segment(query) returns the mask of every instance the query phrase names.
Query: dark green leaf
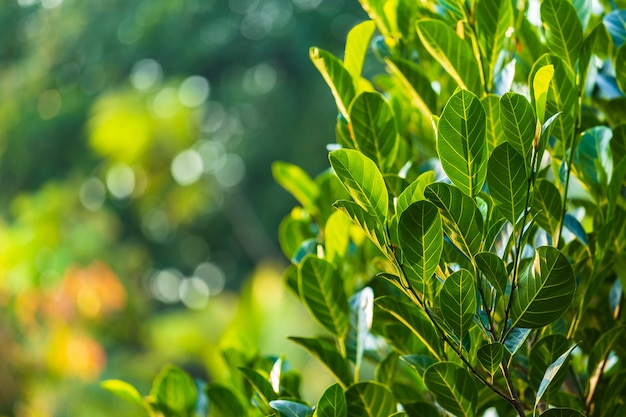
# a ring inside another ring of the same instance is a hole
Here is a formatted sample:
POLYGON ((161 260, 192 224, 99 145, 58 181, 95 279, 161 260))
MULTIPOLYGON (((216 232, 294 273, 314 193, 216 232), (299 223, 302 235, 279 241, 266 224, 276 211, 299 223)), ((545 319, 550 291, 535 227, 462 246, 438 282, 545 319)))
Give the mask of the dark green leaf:
MULTIPOLYGON (((537 391, 549 366, 570 348, 570 341, 564 335, 558 334, 544 336, 535 344, 530 352, 529 359, 529 364, 528 368, 530 385, 537 391)), ((555 379, 554 383, 560 385, 567 374, 563 369, 555 379)))
POLYGON ((399 223, 399 236, 400 244, 405 260, 405 268, 410 285, 417 291, 431 300, 434 296, 434 288, 431 284, 432 278, 439 262, 443 247, 443 233, 441 219, 437 207, 430 202, 422 200, 412 204, 402 213, 399 223))
POLYGON ((155 407, 165 413, 173 414, 183 416, 189 416, 194 409, 198 393, 194 382, 190 375, 181 369, 172 365, 165 365, 154 379, 152 386, 150 395, 154 400, 155 407))
POLYGON ((574 409, 564 408, 554 408, 546 411, 541 414, 540 417, 586 417, 583 413, 574 409))
POLYGON ((380 93, 373 92, 364 92, 355 98, 349 109, 355 143, 358 150, 377 164, 384 172, 388 172, 394 163, 398 147, 398 137, 395 117, 389 105, 380 93))
POLYGON ((566 362, 570 354, 576 347, 576 345, 574 345, 561 355, 550 365, 546 371, 539 387, 537 391, 535 403, 535 410, 551 383, 553 383, 559 371, 566 362))
POLYGON ((626 46, 622 45, 615 53, 614 60, 614 65, 616 73, 616 81, 622 93, 626 94, 626 46))
POLYGON ((426 369, 436 362, 432 357, 428 356, 420 355, 405 355, 400 357, 401 360, 406 363, 412 368, 415 369, 420 376, 423 377, 426 369))
POLYGON ((328 342, 320 338, 311 338, 289 337, 289 339, 300 345, 321 361, 336 377, 338 381, 345 387, 351 385, 352 381, 352 374, 347 360, 338 352, 337 348, 328 342))
POLYGON ((513 327, 538 328, 552 323, 562 315, 572 301, 576 287, 576 283, 573 270, 566 257, 559 251, 552 247, 545 246, 537 249, 534 258, 534 262, 526 267, 520 275, 517 289, 514 293, 511 311, 513 327))
POLYGON ((500 107, 502 119, 502 125, 506 140, 518 152, 522 155, 527 172, 530 172, 530 165, 534 139, 537 127, 537 123, 534 112, 531 105, 524 96, 513 92, 503 95, 500 101, 500 107))
POLYGON ((279 412, 280 412, 281 417, 307 417, 312 416, 313 412, 312 408, 309 406, 298 402, 285 400, 274 400, 269 403, 271 408, 279 412))
POLYGON ((499 367, 503 359, 505 350, 503 345, 500 343, 492 343, 483 346, 479 349, 477 353, 477 357, 482 366, 493 376, 499 367))
POLYGON ((319 189, 315 183, 306 172, 296 165, 278 161, 272 164, 272 173, 276 181, 296 198, 307 210, 312 211, 314 210, 316 200, 319 193, 319 189))
POLYGON ((460 269, 446 278, 439 295, 439 300, 441 313, 445 321, 457 337, 461 340, 467 336, 470 328, 474 322, 474 316, 476 309, 476 291, 473 274, 465 269, 460 269))
POLYGON ((393 395, 384 385, 374 382, 360 382, 350 387, 345 393, 346 401, 348 409, 348 417, 387 417, 396 411, 395 402, 393 395))
POLYGON ((485 76, 488 90, 491 90, 498 60, 507 38, 507 32, 514 24, 513 2, 505 0, 478 0, 476 3, 476 31, 481 52, 485 60, 485 76))
POLYGON ((485 180, 487 168, 487 149, 485 136, 486 128, 486 117, 484 109, 479 99, 472 92, 465 90, 460 90, 449 99, 441 114, 437 129, 437 149, 443 169, 453 184, 466 194, 473 197, 480 192, 485 180))
POLYGON ((619 325, 606 332, 596 341, 594 341, 592 350, 588 360, 587 369, 590 376, 593 376, 601 362, 606 358, 617 339, 625 334, 625 329, 623 325, 619 325))
POLYGON ((399 357, 397 353, 391 352, 381 361, 377 364, 375 371, 375 379, 376 381, 386 385, 391 386, 394 380, 395 376, 397 372, 398 364, 399 357))
POLYGON ((483 219, 473 199, 463 193, 456 187, 443 183, 434 183, 426 187, 424 194, 426 199, 430 201, 438 207, 442 216, 444 231, 453 244, 467 256, 471 258, 480 251, 482 237, 483 219))
POLYGON ((319 401, 314 416, 317 417, 347 417, 347 407, 345 395, 342 388, 339 384, 334 384, 326 389, 319 401))
POLYGON ((380 224, 385 224, 387 216, 388 206, 388 195, 383 177, 375 163, 356 150, 342 149, 333 151, 329 155, 330 163, 344 186, 357 204, 358 204, 370 214, 376 217, 380 224))
POLYGON ((405 92, 411 100, 414 105, 418 108, 423 115, 428 116, 437 112, 437 96, 433 89, 429 80, 418 65, 412 62, 396 57, 388 57, 387 62, 391 74, 397 76, 405 90, 405 92))
POLYGON ((454 79, 458 84, 460 88, 469 90, 481 95, 484 90, 481 81, 479 68, 470 46, 463 40, 458 37, 455 31, 442 21, 431 19, 418 20, 416 25, 418 34, 427 50, 454 79))
POLYGON ((490 193, 501 213, 514 225, 516 224, 518 219, 525 209, 527 202, 527 180, 524 157, 518 153, 510 143, 504 143, 496 148, 489 159, 487 175, 487 181, 490 193))
POLYGON ((501 295, 505 295, 508 282, 508 275, 503 260, 495 254, 490 252, 481 252, 476 255, 475 260, 480 271, 484 274, 488 281, 496 290, 501 295))
POLYGON ((372 36, 376 28, 375 22, 371 21, 364 21, 354 26, 349 32, 347 36, 344 57, 344 66, 348 73, 352 76, 353 80, 358 80, 361 76, 364 59, 372 36))
POLYGON ((531 202, 531 212, 535 217, 537 224, 553 236, 557 233, 559 226, 561 215, 561 197, 559 191, 553 183, 547 180, 540 180, 535 186, 531 202))
POLYGON ((556 55, 563 59, 569 64, 570 68, 574 68, 576 61, 579 57, 583 39, 583 30, 576 11, 570 2, 566 0, 544 0, 541 4, 541 18, 545 32, 546 42, 551 51, 556 55))
POLYGON ((315 47, 310 49, 310 58, 328 85, 332 93, 338 108, 340 112, 345 118, 349 120, 349 116, 348 109, 355 95, 353 80, 350 74, 339 59, 329 52, 315 47))
POLYGON ((320 324, 337 337, 342 337, 348 332, 349 318, 349 309, 342 278, 330 262, 308 255, 299 266, 299 291, 305 304, 313 316, 320 324))
POLYGON ((434 394, 437 401, 444 409, 458 417, 474 417, 475 411, 478 400, 478 393, 473 378, 465 369, 454 363, 450 362, 439 362, 430 366, 426 371, 424 375, 424 381, 429 390, 434 394))
POLYGON ((209 386, 207 390, 207 394, 209 398, 210 415, 213 417, 221 417, 242 416, 246 416, 246 409, 240 398, 230 389, 220 385, 215 384, 209 386))

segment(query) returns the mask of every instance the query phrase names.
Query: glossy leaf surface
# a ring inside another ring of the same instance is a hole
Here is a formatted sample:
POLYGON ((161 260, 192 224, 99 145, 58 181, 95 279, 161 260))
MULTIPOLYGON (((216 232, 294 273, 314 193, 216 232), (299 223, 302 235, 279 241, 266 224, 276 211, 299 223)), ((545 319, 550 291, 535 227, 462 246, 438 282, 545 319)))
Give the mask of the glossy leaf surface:
POLYGON ((474 283, 474 277, 472 273, 465 269, 461 269, 447 277, 441 289, 439 296, 440 308, 444 319, 457 337, 461 340, 468 334, 470 328, 474 322, 474 316, 476 308, 476 289, 474 283))
POLYGON ((460 417, 473 417, 478 399, 478 393, 473 378, 465 369, 454 363, 450 362, 438 362, 429 367, 426 371, 424 377, 424 381, 429 390, 435 395, 437 401, 444 409, 453 414, 460 417))
POLYGON ((355 91, 352 78, 350 74, 339 59, 330 52, 315 47, 310 49, 310 58, 328 85, 332 93, 339 111, 345 118, 349 120, 349 114, 348 109, 355 95, 355 91))
POLYGON ((333 384, 325 390, 317 405, 314 416, 317 417, 347 417, 347 408, 346 399, 342 387, 338 384, 333 384))
POLYGON ((511 224, 515 224, 526 207, 527 199, 527 191, 528 187, 524 157, 514 149, 510 143, 504 143, 496 148, 489 159, 487 175, 487 181, 490 193, 500 211, 511 224))
POLYGON ((360 382, 350 387, 345 393, 346 401, 348 409, 348 417, 387 417, 396 411, 395 402, 393 395, 386 386, 375 382, 360 382))

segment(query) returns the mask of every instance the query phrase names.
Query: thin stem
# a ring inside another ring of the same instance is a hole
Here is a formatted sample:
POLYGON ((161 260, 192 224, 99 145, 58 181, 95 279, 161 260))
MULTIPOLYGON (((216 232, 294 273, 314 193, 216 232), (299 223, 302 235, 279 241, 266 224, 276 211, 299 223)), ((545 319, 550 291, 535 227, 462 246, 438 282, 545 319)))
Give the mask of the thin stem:
POLYGON ((501 363, 500 367, 504 375, 508 390, 509 390, 509 394, 513 400, 512 404, 520 416, 521 417, 525 417, 525 411, 519 398, 512 381, 508 367, 501 363))

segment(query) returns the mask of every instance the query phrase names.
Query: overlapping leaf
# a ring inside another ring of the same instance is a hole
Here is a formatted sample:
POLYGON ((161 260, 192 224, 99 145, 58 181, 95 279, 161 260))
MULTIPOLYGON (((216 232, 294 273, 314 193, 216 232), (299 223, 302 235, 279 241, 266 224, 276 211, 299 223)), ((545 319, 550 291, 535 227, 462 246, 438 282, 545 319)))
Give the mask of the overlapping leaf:
POLYGON ((479 99, 472 92, 465 90, 460 90, 449 99, 442 112, 437 128, 437 151, 441 161, 442 167, 454 185, 469 196, 474 196, 480 192, 485 180, 487 165, 487 149, 485 137, 486 127, 486 118, 485 111, 479 99))
POLYGON ((445 321, 457 337, 461 340, 468 334, 470 328, 474 322, 474 316, 476 309, 476 289, 474 283, 474 277, 472 273, 465 269, 461 269, 447 277, 441 289, 439 296, 439 304, 441 312, 445 321))
POLYGON ((574 68, 576 61, 579 56, 583 41, 583 30, 576 11, 570 2, 566 0, 544 0, 541 4, 540 10, 542 23, 545 31, 546 42, 551 51, 556 55, 563 59, 569 64, 570 68, 574 68))
POLYGON ((483 346, 479 349, 477 353, 477 357, 482 366, 493 376, 499 367, 503 359, 505 350, 503 345, 500 343, 492 343, 483 346))
POLYGON ((355 150, 345 149, 340 149, 332 152, 329 155, 330 162, 337 175, 344 186, 353 199, 358 204, 370 214, 376 217, 380 224, 385 224, 387 216, 388 206, 388 195, 383 177, 375 163, 361 153, 355 150))
POLYGON ((513 327, 538 328, 552 323, 562 315, 572 301, 576 287, 576 283, 573 270, 566 257, 558 250, 552 247, 545 246, 537 249, 535 255, 533 263, 528 265, 520 275, 517 289, 514 293, 511 311, 512 323, 513 327))
POLYGON ((348 411, 348 417, 387 417, 396 411, 395 400, 393 394, 386 386, 376 382, 369 381, 355 384, 348 388, 345 394, 348 411))
POLYGON ((338 200, 333 205, 353 220, 356 225, 360 227, 365 234, 383 253, 387 254, 387 250, 385 244, 386 239, 381 225, 376 218, 368 213, 360 206, 354 202, 343 200, 338 200))
POLYGON ((573 345, 565 352, 561 355, 552 363, 550 365, 546 371, 539 387, 537 391, 535 402, 535 409, 536 409, 547 390, 556 380, 557 375, 559 375, 561 370, 563 366, 566 362, 570 354, 576 347, 576 345, 573 345))
POLYGON ((505 295, 508 282, 508 275, 504 263, 500 257, 493 253, 489 252, 481 252, 476 255, 475 260, 480 272, 484 274, 488 281, 496 290, 501 295, 505 295))
POLYGON ((353 80, 358 80, 361 76, 364 59, 368 48, 370 40, 376 28, 375 22, 368 20, 355 25, 349 32, 347 36, 343 64, 348 73, 351 75, 353 80))
POLYGON ((415 181, 414 181, 401 193, 396 202, 396 214, 399 216, 413 203, 424 199, 424 191, 427 186, 435 181, 435 175, 433 171, 428 171, 420 175, 415 181))
POLYGON ((306 172, 299 167, 289 163, 277 161, 272 164, 272 173, 275 180, 295 197, 300 203, 304 207, 310 210, 315 207, 315 202, 319 194, 319 189, 315 183, 306 172))
POLYGON ((482 237, 483 219, 473 199, 463 193, 456 187, 443 183, 433 183, 426 188, 424 194, 426 199, 436 205, 439 209, 442 216, 443 224, 443 230, 453 244, 466 255, 471 258, 480 251, 482 237))
POLYGON ((344 392, 339 384, 333 384, 326 389, 319 401, 315 413, 315 417, 347 417, 347 406, 344 392))
POLYGON ((478 0, 476 4, 476 31, 480 48, 482 55, 485 59, 485 75, 487 86, 491 90, 496 66, 507 37, 507 32, 514 24, 513 3, 506 0, 478 0))
POLYGON ((483 90, 478 64, 468 43, 458 37, 455 31, 442 21, 431 19, 418 20, 416 25, 418 34, 424 45, 428 51, 456 81, 461 88, 476 92, 481 94, 483 90))
POLYGON ((497 95, 489 94, 481 99, 481 102, 485 111, 486 119, 486 143, 488 151, 488 155, 491 155, 492 150, 506 141, 502 127, 500 111, 500 99, 497 95))
POLYGON ((439 212, 435 205, 427 201, 422 200, 412 204, 402 213, 399 222, 399 235, 400 245, 405 258, 405 266, 409 282, 415 290, 431 299, 435 296, 430 282, 439 262, 443 247, 443 233, 442 224, 439 212))
POLYGON ((437 401, 444 409, 458 417, 474 417, 478 399, 478 393, 473 378, 465 369, 454 363, 450 362, 439 362, 430 366, 426 371, 424 377, 424 381, 429 390, 434 394, 437 401))
MULTIPOLYGON (((538 389, 548 368, 555 360, 569 349, 571 343, 564 335, 558 334, 546 336, 542 338, 533 346, 529 356, 529 366, 528 368, 530 385, 536 390, 538 389)), ((566 372, 560 372, 553 383, 560 385, 566 376, 566 372)))
POLYGON ((302 346, 311 354, 320 360, 337 379, 340 384, 344 387, 348 387, 352 384, 353 380, 352 374, 347 360, 343 357, 341 355, 333 344, 321 338, 313 338, 289 337, 289 339, 302 346))
POLYGON ((210 403, 210 415, 216 417, 229 417, 237 415, 245 415, 246 409, 241 399, 228 387, 212 384, 207 388, 207 393, 210 403))
POLYGON ((614 65, 616 73, 616 81, 622 93, 626 94, 626 46, 622 45, 615 53, 614 60, 614 65))
POLYGON ((373 161, 386 172, 393 165, 398 148, 398 137, 395 117, 390 107, 381 94, 374 92, 364 92, 356 97, 349 109, 355 143, 358 150, 373 161))
POLYGON ((348 332, 349 316, 349 309, 342 279, 332 264, 325 260, 308 255, 299 266, 299 290, 303 302, 320 324, 337 337, 342 337, 348 332))
POLYGON ((487 175, 487 180, 490 194, 500 211, 512 224, 516 224, 517 220, 526 207, 527 199, 527 180, 524 157, 517 152, 510 143, 504 143, 496 148, 489 159, 487 175))
POLYGON ((536 118, 532 107, 525 97, 519 94, 510 92, 504 95, 500 101, 500 107, 502 119, 502 125, 505 137, 508 143, 518 152, 522 155, 527 172, 530 172, 530 165, 534 139, 537 126, 536 118))
POLYGON ((535 190, 531 202, 531 212, 535 217, 537 224, 553 236, 557 233, 561 216, 561 206, 562 206, 560 193, 554 184, 546 180, 540 180, 535 186, 535 190))
POLYGON ((389 57, 386 61, 392 74, 398 77, 407 94, 415 105, 419 108, 421 113, 427 116, 437 113, 437 96, 432 87, 430 81, 417 64, 397 57, 389 57))
POLYGON ((310 58, 328 85, 332 93, 339 111, 345 118, 349 120, 349 114, 348 109, 355 95, 355 91, 352 78, 350 74, 339 59, 330 52, 314 47, 310 49, 310 58))

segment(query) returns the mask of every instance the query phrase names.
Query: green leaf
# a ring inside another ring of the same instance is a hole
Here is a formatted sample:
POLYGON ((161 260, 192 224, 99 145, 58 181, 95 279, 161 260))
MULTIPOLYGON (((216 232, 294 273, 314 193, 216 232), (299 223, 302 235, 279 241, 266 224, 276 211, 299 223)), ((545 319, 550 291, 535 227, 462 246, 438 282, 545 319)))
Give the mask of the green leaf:
POLYGON ((574 68, 576 61, 579 56, 583 41, 583 30, 576 11, 570 2, 566 0, 544 0, 541 4, 540 12, 547 45, 553 53, 563 59, 569 64, 570 68, 574 68))
POLYGON ((365 343, 372 325, 373 316, 374 298, 373 290, 369 287, 365 287, 351 297, 349 301, 350 313, 350 326, 345 343, 347 356, 355 365, 357 369, 360 369, 365 348, 365 343))
POLYGON ((555 378, 561 368, 565 363, 571 352, 575 349, 577 345, 574 345, 571 347, 550 365, 546 371, 540 385, 536 395, 535 405, 535 409, 536 409, 546 391, 555 378))
POLYGON ((375 372, 375 381, 379 382, 386 385, 391 386, 393 383, 396 373, 397 375, 399 357, 397 353, 392 351, 382 360, 376 365, 375 372))
POLYGON ((347 417, 347 407, 345 395, 342 388, 339 384, 334 384, 326 389, 319 401, 313 417, 347 417))
POLYGON ((331 91, 340 112, 345 118, 349 120, 349 116, 348 109, 355 95, 353 80, 350 74, 339 59, 330 52, 314 47, 310 49, 310 58, 330 88, 331 91))
POLYGON ((347 360, 340 354, 335 346, 329 342, 321 338, 288 337, 288 338, 306 349, 311 354, 322 362, 333 374, 342 385, 344 387, 350 386, 353 380, 351 371, 347 360))
POLYGON ((518 350, 522 347, 524 343, 527 339, 531 332, 531 329, 523 328, 513 328, 509 333, 504 341, 504 345, 511 355, 511 356, 515 355, 518 350))
POLYGON ((487 165, 487 149, 485 136, 486 128, 486 117, 484 109, 479 99, 471 91, 459 90, 448 101, 442 112, 437 129, 437 151, 441 161, 442 167, 454 185, 469 196, 474 196, 480 192, 485 180, 487 165))
POLYGON ((520 275, 517 289, 513 295, 511 314, 513 327, 538 328, 552 323, 562 315, 572 301, 576 287, 576 283, 573 270, 566 257, 558 250, 552 247, 545 246, 537 249, 535 253, 534 261, 525 268, 520 275))
POLYGON ((535 111, 540 124, 545 120, 545 112, 548 95, 549 87, 554 75, 554 65, 547 65, 542 67, 535 73, 532 84, 533 88, 533 95, 535 102, 535 111))
POLYGON ((344 57, 344 67, 354 80, 360 79, 364 60, 371 38, 376 28, 375 22, 370 20, 368 21, 364 21, 356 25, 349 31, 347 36, 344 57))
POLYGON ((210 403, 210 416, 216 417, 246 416, 246 409, 237 395, 230 388, 215 384, 208 386, 207 393, 210 403))
POLYGON ((413 417, 417 416, 422 417, 441 417, 442 413, 441 410, 436 407, 433 404, 425 402, 417 401, 418 402, 403 403, 403 405, 408 414, 409 417, 413 417))
POLYGON ((610 35, 616 48, 620 48, 626 40, 626 10, 614 10, 603 17, 603 23, 610 35))
POLYGON ((514 18, 513 3, 506 0, 477 0, 475 14, 476 18, 476 32, 481 53, 485 60, 485 72, 487 88, 491 90, 499 57, 507 38, 507 33, 514 24, 514 18))
POLYGON ((622 45, 615 53, 614 58, 614 66, 616 74, 616 81, 622 93, 626 94, 626 46, 622 45))
POLYGON ((579 411, 574 409, 566 408, 552 408, 542 413, 539 417, 585 417, 585 415, 579 411))
POLYGON ((503 359, 505 350, 503 345, 500 343, 492 343, 483 346, 478 350, 477 355, 478 360, 485 369, 493 376, 499 367, 503 359))
POLYGON ((422 174, 414 181, 401 193, 396 202, 396 213, 399 217, 411 204, 424 199, 424 191, 427 186, 435 181, 435 175, 433 171, 427 171, 422 174))
POLYGON ((352 385, 345 393, 346 401, 348 409, 348 417, 387 417, 396 411, 395 400, 393 395, 389 389, 383 385, 376 382, 362 382, 352 385))
POLYGON ((400 357, 401 360, 417 371, 418 374, 423 378, 425 372, 431 365, 435 363, 435 360, 431 356, 417 355, 405 355, 400 357))
POLYGON ((432 300, 434 296, 434 289, 430 282, 438 265, 443 248, 443 232, 441 219, 437 207, 430 202, 422 200, 412 204, 401 214, 399 222, 399 236, 400 246, 404 254, 407 277, 412 288, 432 300))
POLYGON ((357 149, 377 164, 384 172, 388 172, 394 164, 398 147, 398 137, 395 117, 389 105, 380 93, 374 92, 364 92, 356 97, 349 109, 354 139, 357 149))
POLYGON ((307 417, 312 416, 313 412, 312 408, 305 404, 293 401, 283 400, 274 400, 269 403, 271 408, 279 412, 282 417, 307 417))
POLYGON ((537 224, 553 236, 558 232, 561 215, 561 197, 559 191, 553 183, 547 180, 540 180, 535 186, 531 202, 531 212, 535 217, 537 224))
POLYGON ((491 195, 502 215, 514 225, 516 224, 520 216, 526 208, 527 200, 527 180, 524 157, 517 152, 510 143, 504 143, 496 148, 489 159, 487 175, 487 181, 490 195, 491 195))
POLYGON ((390 73, 398 78, 405 90, 404 91, 408 96, 412 102, 420 111, 420 113, 427 117, 437 112, 437 95, 433 89, 430 81, 419 66, 412 62, 396 57, 389 57, 386 61, 390 73))
POLYGON ((337 267, 340 266, 347 254, 350 239, 349 237, 350 230, 352 226, 352 221, 343 213, 339 211, 335 211, 328 219, 324 228, 325 244, 325 255, 327 260, 337 267))
POLYGON ((105 389, 126 401, 132 403, 141 407, 145 407, 144 400, 135 387, 128 383, 124 381, 111 379, 112 380, 106 380, 101 382, 101 387, 105 389))
POLYGON ((298 166, 285 162, 277 161, 272 164, 272 173, 274 178, 282 187, 293 195, 300 203, 304 207, 308 210, 314 209, 316 200, 319 194, 318 187, 308 174, 298 166))
POLYGON ((584 131, 580 138, 576 151, 576 155, 575 161, 580 167, 584 175, 589 182, 608 186, 613 170, 613 159, 610 144, 613 134, 611 129, 605 126, 595 126, 584 131))
POLYGON ((478 400, 478 393, 473 378, 465 369, 454 363, 450 362, 439 362, 430 366, 426 371, 424 377, 424 381, 429 390, 434 394, 437 401, 444 409, 458 417, 474 417, 475 411, 478 400))
POLYGON ((463 193, 456 187, 443 183, 434 183, 426 187, 424 194, 426 199, 436 205, 439 209, 442 216, 444 231, 452 243, 467 256, 471 258, 480 251, 481 246, 483 222, 482 216, 472 198, 463 193))
MULTIPOLYGON (((549 366, 561 355, 569 349, 570 342, 563 334, 555 334, 543 337, 533 346, 528 359, 529 361, 528 372, 530 385, 537 391, 549 366)), ((562 371, 555 379, 554 383, 561 384, 566 376, 566 372, 562 371)))
POLYGON ((389 313, 408 328, 423 344, 432 356, 439 359, 441 354, 441 340, 435 328, 425 312, 417 306, 400 301, 390 296, 386 296, 375 299, 376 306, 389 313))
POLYGON ((600 364, 607 356, 615 343, 619 337, 624 335, 625 329, 624 325, 619 325, 601 335, 599 339, 593 343, 593 347, 587 365, 587 370, 590 376, 594 376, 600 364))
POLYGON ((468 43, 458 37, 455 31, 442 21, 431 19, 418 20, 416 24, 418 34, 425 47, 428 51, 452 77, 458 84, 460 88, 469 90, 481 95, 484 90, 481 80, 478 64, 468 43))
POLYGON ((548 119, 558 113, 562 114, 554 121, 552 133, 555 138, 563 142, 564 147, 568 149, 571 145, 576 124, 576 116, 578 109, 578 95, 575 80, 575 76, 573 70, 561 59, 555 56, 545 54, 534 63, 530 76, 531 80, 535 78, 535 74, 543 67, 547 65, 553 65, 554 71, 554 75, 548 89, 545 118, 548 119))
POLYGON ((292 259, 301 247, 303 242, 316 236, 311 230, 311 221, 303 215, 303 210, 299 207, 295 207, 290 214, 283 219, 279 226, 279 232, 278 236, 280 245, 283 252, 287 258, 292 259))
POLYGON ((198 397, 197 389, 193 380, 186 372, 179 368, 172 365, 165 365, 154 379, 152 386, 150 395, 155 400, 154 407, 166 414, 172 414, 182 416, 190 416, 195 406, 197 395, 198 397))
POLYGON ((474 322, 474 316, 476 309, 476 289, 474 283, 474 277, 472 273, 465 269, 460 269, 447 277, 443 285, 439 296, 439 300, 441 312, 445 321, 457 337, 461 340, 468 334, 470 328, 474 322))
POLYGON ((503 130, 507 141, 518 152, 523 156, 524 163, 527 172, 530 172, 530 164, 537 123, 532 107, 525 97, 519 94, 510 92, 501 97, 500 104, 503 130))
POLYGON ((506 141, 502 127, 500 109, 500 97, 493 94, 489 94, 481 99, 481 102, 485 111, 486 117, 486 142, 488 151, 488 155, 490 155, 496 147, 505 142, 506 141))
POLYGON ((350 201, 340 200, 335 202, 334 206, 339 210, 352 219, 355 224, 361 228, 365 234, 383 253, 387 254, 389 252, 386 248, 386 238, 381 225, 374 216, 369 214, 357 204, 350 201))
POLYGON ((343 185, 354 200, 358 204, 370 214, 376 217, 380 224, 385 224, 386 222, 388 207, 388 195, 383 177, 375 163, 356 150, 344 149, 341 149, 330 152, 329 159, 332 166, 343 185))
POLYGON ((502 259, 495 254, 490 252, 480 252, 475 257, 476 264, 479 269, 485 276, 493 288, 501 295, 505 295, 508 282, 508 274, 506 270, 506 267, 502 259))
POLYGON ((268 379, 255 370, 247 367, 238 367, 239 371, 243 373, 244 376, 254 391, 257 397, 255 397, 257 402, 260 401, 260 406, 266 413, 270 412, 271 408, 269 405, 270 401, 277 399, 277 395, 268 379))
POLYGON ((299 290, 303 302, 317 321, 330 332, 340 338, 347 334, 349 322, 349 309, 342 279, 332 264, 327 261, 309 255, 305 257, 299 268, 299 290))

